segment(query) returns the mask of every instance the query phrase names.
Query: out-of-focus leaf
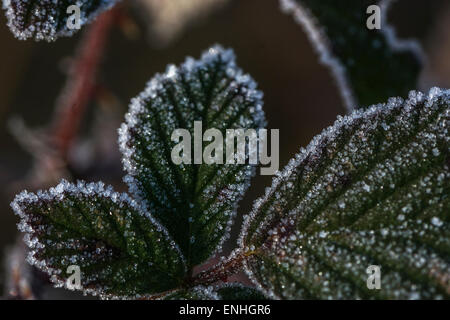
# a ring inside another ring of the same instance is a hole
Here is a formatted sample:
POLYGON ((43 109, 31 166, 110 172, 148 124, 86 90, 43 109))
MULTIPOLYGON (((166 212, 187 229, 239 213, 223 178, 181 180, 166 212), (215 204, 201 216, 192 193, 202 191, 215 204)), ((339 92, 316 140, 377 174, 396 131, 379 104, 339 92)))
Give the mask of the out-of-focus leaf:
POLYGON ((380 7, 382 21, 380 30, 369 30, 365 24, 370 15, 366 13, 368 6, 378 3, 372 0, 345 1, 325 0, 280 0, 284 11, 292 13, 296 21, 303 26, 306 32, 319 54, 321 62, 329 66, 336 80, 345 104, 349 112, 358 106, 362 108, 384 101, 393 96, 405 96, 411 88, 415 88, 422 63, 422 52, 419 45, 414 41, 397 39, 394 30, 387 22, 387 12, 392 0, 383 0, 378 2, 380 7))
POLYGON ((3 6, 6 11, 9 27, 16 37, 21 40, 32 38, 36 40, 41 40, 54 41, 60 36, 69 36, 78 30, 67 27, 67 22, 74 13, 73 9, 67 12, 70 6, 75 5, 80 9, 80 26, 89 22, 102 12, 115 4, 118 0, 3 0, 3 6))

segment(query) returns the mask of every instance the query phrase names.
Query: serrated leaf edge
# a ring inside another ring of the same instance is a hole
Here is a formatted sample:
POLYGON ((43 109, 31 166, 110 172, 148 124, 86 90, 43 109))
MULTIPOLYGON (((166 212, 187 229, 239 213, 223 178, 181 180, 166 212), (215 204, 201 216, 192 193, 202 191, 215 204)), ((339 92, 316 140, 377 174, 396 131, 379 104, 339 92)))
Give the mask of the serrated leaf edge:
MULTIPOLYGON (((143 204, 145 210, 149 210, 148 202, 144 195, 141 191, 134 175, 136 171, 133 165, 132 155, 137 151, 131 146, 131 141, 130 130, 140 125, 139 115, 145 112, 144 106, 142 102, 151 97, 156 96, 163 80, 171 80, 182 69, 190 73, 192 73, 206 65, 211 64, 219 55, 223 62, 227 64, 227 68, 232 70, 236 82, 246 84, 251 88, 256 88, 256 83, 251 76, 247 74, 243 74, 242 70, 236 65, 236 57, 232 49, 225 49, 220 45, 216 44, 203 52, 200 59, 196 60, 189 55, 179 67, 172 64, 168 65, 165 72, 161 74, 157 73, 147 84, 144 90, 136 97, 132 99, 129 106, 129 110, 125 115, 125 121, 118 130, 118 138, 119 148, 122 154, 122 160, 123 168, 126 174, 122 180, 128 185, 129 193, 143 204)), ((227 226, 229 229, 233 225, 239 203, 250 185, 250 181, 257 171, 255 165, 247 165, 246 170, 251 170, 242 184, 244 192, 237 198, 233 206, 227 226)), ((210 258, 222 250, 223 243, 230 237, 229 232, 225 232, 223 236, 210 256, 210 258)), ((262 105, 262 92, 254 89, 250 91, 251 96, 262 105)), ((264 127, 266 123, 263 110, 256 121, 261 122, 264 127)))
MULTIPOLYGON (((28 222, 29 217, 24 211, 22 204, 31 204, 43 199, 51 201, 60 200, 64 199, 64 192, 70 193, 73 197, 82 195, 87 196, 98 195, 110 199, 114 203, 125 203, 149 220, 155 226, 157 231, 162 233, 166 238, 170 244, 177 252, 183 264, 186 273, 187 270, 185 260, 178 245, 173 241, 166 228, 147 212, 143 210, 141 205, 127 194, 114 191, 112 186, 106 185, 102 182, 87 183, 81 180, 74 184, 63 179, 57 186, 51 188, 47 191, 40 190, 35 193, 24 190, 19 194, 15 198, 11 203, 11 207, 16 215, 21 219, 17 225, 20 232, 25 232, 24 241, 30 250, 27 256, 27 262, 50 276, 50 281, 57 287, 63 287, 69 290, 74 290, 67 287, 66 282, 55 276, 60 270, 48 266, 44 260, 38 260, 33 256, 37 253, 37 248, 41 248, 45 246, 38 238, 31 235, 33 229, 28 222)), ((140 298, 137 296, 130 297, 124 296, 117 296, 110 294, 105 294, 94 289, 84 289, 80 290, 86 295, 87 294, 109 299, 133 299, 140 298)))
MULTIPOLYGON (((440 98, 445 97, 447 101, 450 101, 450 89, 443 89, 436 87, 432 87, 427 95, 417 91, 410 91, 408 99, 405 100, 399 97, 390 98, 387 103, 382 103, 371 106, 363 110, 355 110, 352 114, 344 116, 339 116, 335 123, 325 129, 318 135, 313 138, 306 148, 301 148, 299 152, 289 162, 284 169, 278 172, 272 181, 272 185, 265 190, 265 195, 254 201, 253 208, 250 213, 245 215, 238 241, 239 250, 248 254, 249 259, 256 248, 247 246, 245 238, 252 221, 258 213, 260 207, 266 202, 281 183, 291 175, 293 169, 297 167, 309 156, 315 153, 317 147, 321 145, 323 141, 333 139, 334 133, 344 126, 349 125, 359 120, 381 112, 386 112, 399 107, 405 104, 413 106, 418 102, 425 102, 425 106, 430 106, 440 98)), ((242 263, 244 271, 255 286, 267 296, 273 299, 280 300, 281 298, 276 293, 269 289, 263 287, 259 282, 248 265, 248 259, 244 259, 242 263)), ((261 227, 260 225, 254 233, 258 233, 261 227)))
MULTIPOLYGON (((44 35, 36 34, 36 30, 32 24, 28 26, 25 30, 21 31, 17 27, 14 23, 14 20, 17 19, 17 15, 15 14, 11 5, 11 0, 3 0, 3 7, 7 20, 7 25, 15 37, 19 40, 26 40, 32 38, 36 41, 44 40, 48 42, 52 42, 56 41, 60 37, 69 37, 73 35, 79 31, 78 29, 63 29, 58 32, 53 28, 51 29, 49 34, 44 35)), ((83 26, 90 23, 96 19, 100 14, 112 8, 119 0, 109 0, 109 3, 98 7, 98 9, 91 13, 88 17, 82 18, 81 25, 83 26)))
MULTIPOLYGON (((339 58, 333 55, 330 46, 328 38, 321 26, 310 10, 293 0, 280 0, 281 9, 284 13, 292 15, 297 23, 303 28, 314 49, 319 57, 321 63, 329 68, 338 88, 340 94, 348 113, 351 113, 356 107, 358 103, 353 91, 351 83, 348 78, 346 69, 341 63, 339 58)), ((426 59, 424 52, 418 41, 411 39, 402 39, 398 38, 394 27, 388 23, 387 15, 390 7, 395 0, 379 0, 378 4, 382 10, 381 18, 381 22, 384 27, 380 30, 389 45, 394 51, 399 52, 411 51, 423 65, 426 59)))

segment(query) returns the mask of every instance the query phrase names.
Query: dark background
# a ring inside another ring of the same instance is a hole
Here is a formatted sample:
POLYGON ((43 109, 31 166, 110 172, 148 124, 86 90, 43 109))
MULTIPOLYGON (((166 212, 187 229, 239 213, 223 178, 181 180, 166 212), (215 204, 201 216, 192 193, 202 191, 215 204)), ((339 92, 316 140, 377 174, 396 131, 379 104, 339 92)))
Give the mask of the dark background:
MULTIPOLYGON (((337 115, 346 113, 339 94, 328 69, 318 63, 317 57, 302 28, 294 22, 292 16, 281 13, 277 0, 230 0, 224 7, 188 25, 178 37, 164 46, 155 39, 150 40, 144 14, 136 14, 136 6, 128 1, 126 7, 141 32, 136 39, 129 39, 118 27, 112 30, 101 66, 99 76, 101 83, 114 97, 111 104, 92 102, 71 154, 80 178, 90 181, 101 180, 114 185, 118 190, 127 190, 121 180, 123 174, 116 142, 118 128, 130 99, 139 93, 154 73, 164 71, 167 64, 183 62, 186 55, 198 57, 203 50, 216 43, 235 49, 239 66, 254 77, 265 95, 265 110, 269 128, 280 128, 280 168, 314 136, 333 123, 337 115)), ((33 157, 20 146, 7 127, 12 117, 20 116, 31 129, 47 126, 54 112, 55 101, 66 79, 64 71, 85 28, 72 38, 62 38, 53 43, 16 40, 5 24, 4 12, 0 16, 0 244, 0 257, 4 257, 5 249, 17 239, 16 219, 9 205, 15 194, 23 189, 34 191, 27 178, 33 164, 33 157)), ((397 2, 390 15, 390 21, 397 26, 400 36, 418 36, 431 60, 419 83, 419 89, 426 90, 433 85, 450 87, 450 2, 443 0, 410 0, 397 2)), ((238 212, 242 215, 249 211, 252 203, 270 183, 271 178, 257 175, 238 212)), ((0 270, 0 286, 3 287, 4 275, 4 266, 0 270)), ((227 246, 227 251, 235 245, 234 237, 227 246)), ((58 289, 48 296, 61 297, 58 289)), ((238 226, 233 234, 238 234, 238 226)))

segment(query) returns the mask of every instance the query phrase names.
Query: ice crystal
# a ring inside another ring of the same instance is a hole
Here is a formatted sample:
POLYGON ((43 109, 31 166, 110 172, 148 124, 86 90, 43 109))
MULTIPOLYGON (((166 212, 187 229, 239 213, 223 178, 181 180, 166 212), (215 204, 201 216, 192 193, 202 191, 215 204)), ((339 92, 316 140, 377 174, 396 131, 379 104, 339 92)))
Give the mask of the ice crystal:
POLYGON ((419 298, 450 298, 450 173, 449 169, 450 149, 449 123, 450 119, 450 91, 433 88, 427 95, 417 92, 410 92, 408 99, 392 98, 386 103, 372 106, 365 111, 357 110, 349 116, 341 117, 300 152, 274 180, 264 196, 256 201, 252 212, 245 219, 239 242, 242 249, 250 257, 246 263, 246 270, 253 281, 270 297, 291 299, 296 298, 370 298, 408 299, 419 298), (366 268, 371 265, 380 265, 382 269, 381 290, 368 290, 366 268))
POLYGON ((25 191, 18 195, 11 205, 16 214, 20 217, 19 230, 26 233, 24 240, 30 249, 28 262, 50 275, 50 279, 57 286, 66 286, 66 270, 71 265, 78 265, 81 270, 81 283, 83 292, 107 297, 112 295, 131 296, 161 292, 178 286, 185 274, 185 265, 178 247, 168 234, 166 229, 127 195, 114 192, 112 188, 101 183, 88 183, 80 182, 73 184, 63 180, 59 185, 46 191, 39 191, 35 194, 25 191))
POLYGON ((423 59, 423 53, 418 43, 411 40, 401 40, 396 37, 394 28, 387 23, 387 12, 393 0, 379 0, 382 14, 382 26, 380 30, 370 30, 366 27, 367 7, 374 4, 373 0, 349 1, 344 3, 331 0, 280 0, 282 9, 288 13, 292 13, 296 21, 303 26, 320 57, 321 62, 329 67, 335 78, 346 107, 350 112, 359 104, 361 108, 385 100, 392 96, 405 95, 411 88, 415 88, 417 79, 423 59))
POLYGON ((18 39, 23 40, 31 38, 38 40, 54 41, 58 36, 69 36, 78 30, 67 28, 67 21, 71 14, 67 13, 67 8, 72 5, 77 5, 80 9, 80 24, 83 25, 94 19, 97 15, 113 6, 118 0, 72 0, 68 1, 58 0, 3 0, 3 6, 6 12, 9 27, 13 33, 18 39))
POLYGON ((137 97, 133 99, 126 117, 126 121, 119 130, 119 143, 123 156, 123 164, 127 175, 124 180, 129 186, 129 192, 145 204, 146 210, 153 213, 169 231, 180 246, 189 266, 201 263, 219 249, 229 233, 233 217, 236 212, 237 204, 247 188, 255 167, 249 165, 225 165, 173 164, 171 157, 171 150, 175 144, 171 139, 173 130, 181 128, 189 130, 193 138, 194 121, 202 121, 203 129, 216 128, 224 134, 226 129, 245 128, 262 128, 265 123, 262 107, 262 93, 256 89, 256 83, 236 66, 233 51, 214 46, 205 52, 199 61, 189 58, 180 67, 168 66, 165 74, 158 74, 149 82, 145 90, 137 97))

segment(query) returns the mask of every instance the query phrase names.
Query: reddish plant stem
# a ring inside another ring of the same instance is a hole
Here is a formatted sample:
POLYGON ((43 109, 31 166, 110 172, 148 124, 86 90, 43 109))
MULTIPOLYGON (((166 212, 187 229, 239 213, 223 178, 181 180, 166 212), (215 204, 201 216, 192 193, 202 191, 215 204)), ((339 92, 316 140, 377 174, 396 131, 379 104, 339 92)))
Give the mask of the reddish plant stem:
POLYGON ((77 133, 88 104, 94 94, 96 85, 97 71, 107 43, 107 37, 117 15, 117 8, 113 8, 100 15, 89 27, 83 37, 73 64, 69 72, 68 79, 57 102, 57 107, 50 130, 50 135, 55 148, 63 159, 66 159, 68 151, 77 133))
POLYGON ((244 261, 252 255, 256 253, 256 251, 242 252, 238 249, 236 249, 224 260, 203 271, 192 277, 190 277, 185 281, 183 285, 176 289, 169 290, 158 294, 146 297, 143 297, 139 300, 156 300, 164 298, 166 296, 179 290, 188 289, 198 286, 207 286, 219 282, 227 282, 228 278, 229 277, 241 271, 243 266, 244 261))
POLYGON ((232 253, 230 257, 206 270, 201 272, 193 277, 188 281, 188 285, 196 286, 199 285, 209 285, 219 281, 223 282, 227 282, 228 277, 237 273, 242 270, 243 264, 247 258, 253 254, 253 252, 244 253, 244 252, 237 251, 232 253))

